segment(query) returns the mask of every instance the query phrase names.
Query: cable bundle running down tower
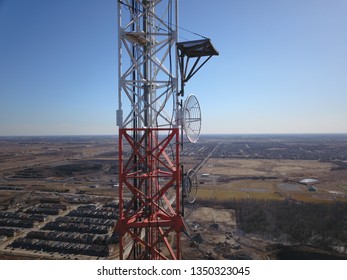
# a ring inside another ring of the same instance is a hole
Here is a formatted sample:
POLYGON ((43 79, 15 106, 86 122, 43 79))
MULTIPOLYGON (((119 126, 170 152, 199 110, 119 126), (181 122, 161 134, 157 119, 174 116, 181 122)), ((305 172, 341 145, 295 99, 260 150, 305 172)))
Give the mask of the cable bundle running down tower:
MULTIPOLYGON (((217 54, 208 39, 177 44, 178 29, 177 10, 177 0, 118 0, 118 40, 119 67, 117 124, 119 128, 119 218, 115 230, 120 238, 120 259, 181 259, 181 249, 180 238, 185 226, 181 213, 183 168, 180 163, 181 132, 182 128, 189 128, 195 132, 200 132, 200 119, 186 117, 191 115, 186 106, 183 111, 184 83, 213 55, 217 54), (188 63, 191 58, 196 61, 188 74, 188 63), (209 57, 198 67, 200 59, 203 55, 209 57), (182 124, 185 117, 185 125, 182 124)), ((199 135, 194 135, 195 142, 199 135)), ((197 111, 196 103, 193 109, 197 111)))

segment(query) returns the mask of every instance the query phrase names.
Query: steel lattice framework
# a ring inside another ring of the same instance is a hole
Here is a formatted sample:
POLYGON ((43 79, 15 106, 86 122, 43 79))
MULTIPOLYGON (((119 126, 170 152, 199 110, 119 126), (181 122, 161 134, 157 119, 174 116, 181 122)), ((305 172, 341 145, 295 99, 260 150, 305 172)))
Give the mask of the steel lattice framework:
POLYGON ((118 89, 119 93, 118 100, 117 123, 119 127, 170 127, 175 126, 176 122, 175 114, 177 110, 178 100, 177 90, 178 86, 178 70, 176 53, 177 31, 177 0, 124 0, 118 2, 119 20, 118 52, 119 56, 119 84, 118 89), (123 116, 124 111, 129 113, 123 116))
POLYGON ((117 122, 119 129, 119 210, 120 216, 116 226, 116 230, 120 237, 120 259, 181 259, 180 235, 184 227, 184 223, 180 213, 181 193, 180 144, 179 145, 180 126, 178 118, 179 97, 178 90, 178 72, 176 48, 177 38, 177 0, 118 0, 119 26, 118 32, 119 36, 119 76, 117 122))
MULTIPOLYGON (((119 218, 115 230, 120 235, 120 259, 181 259, 180 235, 186 229, 181 215, 182 195, 182 185, 189 190, 197 187, 195 172, 186 172, 185 179, 186 184, 182 184, 183 168, 180 164, 180 148, 183 143, 182 128, 187 133, 188 141, 195 142, 199 137, 201 125, 200 105, 194 96, 190 96, 183 105, 184 85, 212 56, 219 55, 208 38, 200 36, 204 39, 178 43, 178 0, 118 0, 118 58, 119 64, 118 75, 118 100, 117 123, 119 131, 119 218)), ((187 200, 193 202, 196 198, 187 200)))

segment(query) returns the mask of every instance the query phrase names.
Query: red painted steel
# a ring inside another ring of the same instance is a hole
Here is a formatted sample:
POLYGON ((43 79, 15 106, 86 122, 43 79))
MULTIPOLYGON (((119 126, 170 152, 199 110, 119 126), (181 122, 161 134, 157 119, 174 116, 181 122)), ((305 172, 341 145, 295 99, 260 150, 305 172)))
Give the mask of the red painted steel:
POLYGON ((119 130, 119 219, 116 225, 116 230, 120 237, 120 259, 181 259, 180 235, 185 225, 180 212, 181 206, 181 180, 179 132, 179 128, 148 128, 144 129, 124 128, 119 130), (134 133, 139 136, 137 140, 133 138, 134 133))

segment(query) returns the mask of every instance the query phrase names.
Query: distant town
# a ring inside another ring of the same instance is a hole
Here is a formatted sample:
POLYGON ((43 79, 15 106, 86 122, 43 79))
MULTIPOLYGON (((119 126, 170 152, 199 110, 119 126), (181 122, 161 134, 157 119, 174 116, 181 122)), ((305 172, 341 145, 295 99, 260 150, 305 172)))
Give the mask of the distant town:
POLYGON ((280 159, 303 160, 338 161, 343 161, 347 160, 347 134, 291 134, 287 135, 203 135, 198 143, 194 144, 186 144, 183 154, 188 155, 192 153, 203 156, 207 154, 213 147, 217 143, 221 143, 220 147, 213 155, 213 157, 225 158, 258 159, 280 159))

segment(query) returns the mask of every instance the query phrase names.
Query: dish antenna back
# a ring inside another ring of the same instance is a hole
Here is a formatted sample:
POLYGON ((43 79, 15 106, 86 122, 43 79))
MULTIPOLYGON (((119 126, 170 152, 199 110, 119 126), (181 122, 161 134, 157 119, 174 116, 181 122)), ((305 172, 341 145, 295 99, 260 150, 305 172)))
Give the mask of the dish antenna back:
POLYGON ((196 143, 200 135, 201 129, 201 122, 202 120, 201 115, 201 111, 199 102, 196 96, 195 95, 191 95, 185 100, 183 108, 183 120, 182 125, 188 139, 191 143, 196 143))
POLYGON ((189 203, 193 203, 196 199, 197 195, 198 181, 196 173, 193 169, 190 169, 184 177, 183 180, 183 190, 184 194, 187 199, 189 203))

